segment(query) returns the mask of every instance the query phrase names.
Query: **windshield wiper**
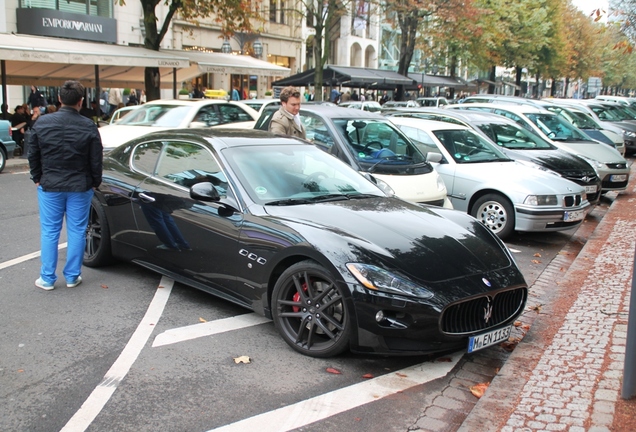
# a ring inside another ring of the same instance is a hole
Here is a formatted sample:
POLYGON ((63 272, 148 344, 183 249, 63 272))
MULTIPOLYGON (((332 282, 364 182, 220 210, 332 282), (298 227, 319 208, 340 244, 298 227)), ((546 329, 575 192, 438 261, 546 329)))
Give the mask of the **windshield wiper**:
POLYGON ((383 162, 385 162, 391 160, 404 160, 409 161, 414 159, 410 156, 406 155, 393 155, 391 156, 385 156, 381 158, 381 159, 366 170, 367 172, 372 173, 374 172, 376 167, 383 162))
POLYGON ((277 200, 265 203, 265 205, 282 206, 296 205, 303 204, 308 204, 312 202, 314 202, 307 199, 290 198, 288 199, 277 200))
POLYGON ((332 194, 327 194, 313 197, 308 199, 307 201, 312 202, 323 202, 334 201, 347 200, 351 198, 348 194, 334 193, 332 194))

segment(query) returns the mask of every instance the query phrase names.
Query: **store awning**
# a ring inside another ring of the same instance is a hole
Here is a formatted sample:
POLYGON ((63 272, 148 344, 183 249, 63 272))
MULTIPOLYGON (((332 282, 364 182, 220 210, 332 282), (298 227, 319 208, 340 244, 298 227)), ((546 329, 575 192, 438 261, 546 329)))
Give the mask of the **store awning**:
POLYGON ((408 76, 416 81, 424 87, 451 87, 456 88, 469 86, 469 83, 462 79, 461 78, 448 76, 411 73, 408 76))
POLYGON ((24 35, 0 33, 0 60, 5 60, 6 76, 6 83, 18 85, 57 86, 69 79, 78 80, 87 87, 95 87, 95 66, 99 69, 100 87, 136 88, 143 87, 145 67, 159 67, 162 78, 162 88, 173 88, 172 76, 174 68, 190 68, 190 61, 187 57, 173 53, 159 52, 138 47, 96 43, 73 40, 24 35))
POLYGON ((179 56, 185 56, 192 63, 188 68, 177 70, 177 77, 178 81, 185 81, 205 73, 235 74, 240 75, 253 75, 277 77, 288 77, 291 69, 280 66, 246 55, 238 55, 212 52, 190 51, 160 50, 163 53, 179 56))
MULTIPOLYGON (((340 86, 352 88, 382 89, 389 90, 393 90, 396 86, 401 85, 408 87, 414 87, 417 85, 415 80, 401 75, 394 71, 355 67, 327 65, 323 70, 323 76, 322 85, 327 86, 340 86)), ((274 82, 273 86, 306 86, 313 85, 315 81, 315 68, 305 72, 297 74, 285 79, 274 82)))

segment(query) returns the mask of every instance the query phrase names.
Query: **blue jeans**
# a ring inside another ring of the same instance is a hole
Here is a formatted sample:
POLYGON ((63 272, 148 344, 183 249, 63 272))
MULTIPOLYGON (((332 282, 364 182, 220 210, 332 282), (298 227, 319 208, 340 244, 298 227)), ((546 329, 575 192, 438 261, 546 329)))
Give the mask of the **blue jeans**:
POLYGON ((63 270, 63 274, 67 282, 75 281, 80 274, 84 255, 86 231, 88 223, 90 204, 94 193, 93 189, 83 192, 46 192, 38 185, 38 196, 41 231, 41 271, 40 276, 45 282, 53 284, 57 279, 56 271, 58 256, 58 244, 64 218, 66 214, 67 239, 68 244, 66 263, 63 270))

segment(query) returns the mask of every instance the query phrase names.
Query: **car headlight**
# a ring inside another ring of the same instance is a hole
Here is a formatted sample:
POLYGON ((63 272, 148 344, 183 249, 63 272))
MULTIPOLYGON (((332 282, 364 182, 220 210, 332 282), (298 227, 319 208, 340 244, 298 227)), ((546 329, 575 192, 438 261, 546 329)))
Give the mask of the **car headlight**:
POLYGON ((524 204, 534 206, 553 206, 558 204, 558 200, 556 195, 528 195, 524 201, 524 204))
POLYGON ((379 188, 386 194, 391 197, 396 195, 393 189, 384 181, 376 177, 375 176, 376 183, 379 188))
POLYGON ((595 168, 601 168, 599 169, 605 168, 605 164, 596 160, 590 158, 584 155, 578 154, 576 155, 578 156, 585 160, 591 165, 595 168))
POLYGON ((378 267, 372 265, 356 263, 347 263, 346 266, 355 278, 364 286, 368 289, 385 292, 412 296, 427 299, 433 297, 433 293, 427 289, 378 267))
POLYGON ((445 183, 444 182, 441 176, 438 175, 437 178, 437 185, 438 191, 443 192, 441 191, 446 191, 445 183))
POLYGON ((623 135, 626 136, 630 138, 636 138, 636 133, 631 131, 623 130, 623 135))

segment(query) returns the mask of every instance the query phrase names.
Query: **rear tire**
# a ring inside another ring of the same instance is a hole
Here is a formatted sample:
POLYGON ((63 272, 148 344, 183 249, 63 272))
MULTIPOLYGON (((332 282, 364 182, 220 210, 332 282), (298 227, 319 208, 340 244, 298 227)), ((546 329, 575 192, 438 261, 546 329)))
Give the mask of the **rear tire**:
POLYGON ((83 264, 89 267, 100 267, 112 263, 114 260, 111 251, 111 245, 110 232, 104 209, 97 198, 93 197, 90 208, 89 218, 89 222, 87 227, 85 248, 83 264))
POLYGON ((509 200, 500 194, 487 194, 479 198, 474 204, 471 209, 470 214, 481 222, 492 232, 497 235, 500 239, 504 239, 513 233, 515 226, 515 214, 514 209, 509 200))

